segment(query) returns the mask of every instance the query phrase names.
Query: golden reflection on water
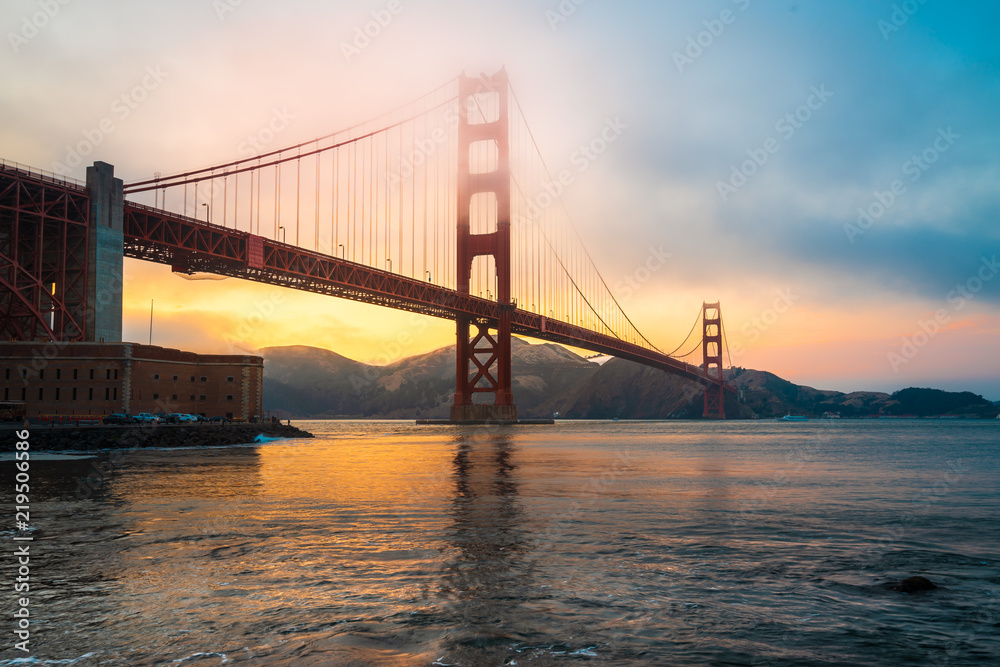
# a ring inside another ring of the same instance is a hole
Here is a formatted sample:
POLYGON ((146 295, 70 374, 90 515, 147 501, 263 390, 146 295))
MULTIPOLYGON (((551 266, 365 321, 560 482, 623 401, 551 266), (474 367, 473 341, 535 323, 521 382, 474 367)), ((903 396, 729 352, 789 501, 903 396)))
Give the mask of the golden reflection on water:
MULTIPOLYGON (((541 432, 480 430, 418 432, 411 429, 390 430, 374 439, 371 434, 273 444, 260 447, 199 452, 194 457, 177 452, 144 453, 112 495, 122 503, 122 565, 134 564, 144 587, 157 580, 165 599, 180 591, 208 591, 243 568, 278 583, 309 583, 319 577, 349 571, 354 580, 344 589, 352 595, 402 597, 415 591, 426 597, 428 584, 388 584, 385 580, 405 565, 430 560, 446 562, 440 581, 440 594, 456 605, 493 596, 523 564, 524 555, 556 533, 599 498, 637 502, 668 498, 672 501, 662 506, 664 523, 689 523, 699 511, 732 509, 738 501, 738 478, 759 479, 773 473, 773 466, 744 460, 735 465, 724 455, 676 453, 659 446, 652 451, 641 439, 619 451, 555 445, 541 432), (555 499, 579 498, 570 516, 555 499), (143 542, 136 537, 154 534, 160 539, 143 542)), ((256 598, 281 598, 286 590, 264 590, 256 598)))
POLYGON ((422 501, 441 502, 448 494, 446 483, 449 475, 448 444, 434 438, 410 432, 388 432, 374 441, 370 436, 330 441, 296 441, 295 446, 261 447, 260 482, 268 498, 302 499, 344 507, 359 506, 409 506, 422 501))
POLYGON ((478 651, 525 622, 527 615, 521 613, 521 604, 527 596, 524 592, 532 587, 531 572, 525 558, 532 546, 526 533, 524 512, 518 497, 519 487, 517 453, 508 434, 456 435, 453 464, 454 493, 449 514, 453 522, 447 533, 452 549, 442 571, 439 596, 444 598, 448 615, 464 620, 461 643, 452 642, 451 650, 459 655, 468 650, 478 651))

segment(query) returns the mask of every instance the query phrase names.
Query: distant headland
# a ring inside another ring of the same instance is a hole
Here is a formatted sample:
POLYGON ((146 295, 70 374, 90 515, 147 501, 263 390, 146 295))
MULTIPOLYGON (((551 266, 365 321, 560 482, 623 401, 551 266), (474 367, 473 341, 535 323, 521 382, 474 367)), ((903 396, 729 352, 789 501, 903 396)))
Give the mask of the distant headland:
MULTIPOLYGON (((454 391, 454 347, 446 347, 379 367, 354 361, 329 350, 304 346, 264 348, 257 353, 264 357, 264 409, 297 418, 446 419, 454 391)), ((701 386, 672 375, 617 358, 598 364, 555 344, 532 345, 515 338, 512 344, 514 389, 520 415, 525 418, 547 418, 558 412, 562 419, 692 419, 701 417, 703 409, 701 386)), ((907 388, 894 393, 825 391, 795 384, 766 371, 735 368, 727 371, 727 379, 739 392, 739 396, 727 396, 726 413, 730 418, 773 418, 792 413, 812 417, 869 418, 996 418, 1000 407, 972 392, 948 392, 935 389, 907 388)))

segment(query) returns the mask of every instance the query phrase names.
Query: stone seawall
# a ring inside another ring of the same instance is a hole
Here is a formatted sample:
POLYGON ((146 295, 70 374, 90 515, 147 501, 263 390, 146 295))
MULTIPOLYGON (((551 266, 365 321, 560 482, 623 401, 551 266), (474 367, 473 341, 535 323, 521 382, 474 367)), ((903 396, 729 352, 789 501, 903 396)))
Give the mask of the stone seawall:
MULTIPOLYGON (((86 450, 222 446, 252 443, 257 435, 262 434, 268 437, 297 438, 313 438, 312 434, 289 425, 262 423, 258 424, 224 424, 150 425, 66 427, 62 426, 52 427, 35 424, 28 427, 31 451, 86 450)), ((0 452, 14 451, 19 428, 0 428, 0 452)))

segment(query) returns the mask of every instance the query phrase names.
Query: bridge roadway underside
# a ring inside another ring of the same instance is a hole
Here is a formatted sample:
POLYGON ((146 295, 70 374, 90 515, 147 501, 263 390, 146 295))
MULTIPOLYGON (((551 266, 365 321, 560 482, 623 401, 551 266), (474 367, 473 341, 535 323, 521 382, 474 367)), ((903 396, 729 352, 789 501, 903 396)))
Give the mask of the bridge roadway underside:
MULTIPOLYGON (((124 254, 128 257, 170 265, 178 272, 205 272, 338 297, 451 320, 461 316, 495 325, 504 306, 495 302, 327 255, 153 208, 126 202, 124 214, 124 254)), ((700 368, 614 337, 506 305, 512 309, 512 331, 518 334, 611 355, 663 370, 706 385, 719 383, 700 368)))

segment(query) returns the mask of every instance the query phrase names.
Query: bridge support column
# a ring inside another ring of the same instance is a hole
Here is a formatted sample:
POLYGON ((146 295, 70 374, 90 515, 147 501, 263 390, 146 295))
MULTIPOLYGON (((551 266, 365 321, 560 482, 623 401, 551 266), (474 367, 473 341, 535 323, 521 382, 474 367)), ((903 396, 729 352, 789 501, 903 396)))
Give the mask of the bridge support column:
POLYGON ((717 382, 706 384, 704 391, 704 407, 703 418, 725 419, 724 402, 724 388, 722 348, 722 320, 720 303, 703 303, 703 369, 707 375, 717 378, 717 382))
POLYGON ((88 311, 85 326, 85 340, 93 342, 122 342, 122 309, 124 241, 123 228, 124 208, 123 181, 114 177, 114 166, 103 162, 95 162, 93 166, 87 168, 87 184, 91 205, 88 251, 87 301, 88 311))
POLYGON ((472 405, 472 396, 470 388, 468 370, 470 355, 469 351, 471 347, 469 338, 470 320, 466 318, 457 318, 456 351, 456 390, 451 412, 453 420, 456 420, 456 414, 461 414, 467 407, 472 405))
POLYGON ((503 69, 494 75, 477 78, 461 77, 459 83, 457 234, 457 291, 470 294, 473 263, 477 257, 493 257, 496 271, 496 297, 501 313, 498 321, 475 321, 459 318, 457 322, 456 358, 456 391, 451 412, 451 421, 512 421, 517 419, 517 411, 513 401, 511 362, 511 315, 514 305, 511 301, 510 272, 510 170, 507 73, 503 69), (492 404, 476 404, 473 399, 476 393, 493 394, 492 404), (495 230, 487 229, 495 220, 495 230))

